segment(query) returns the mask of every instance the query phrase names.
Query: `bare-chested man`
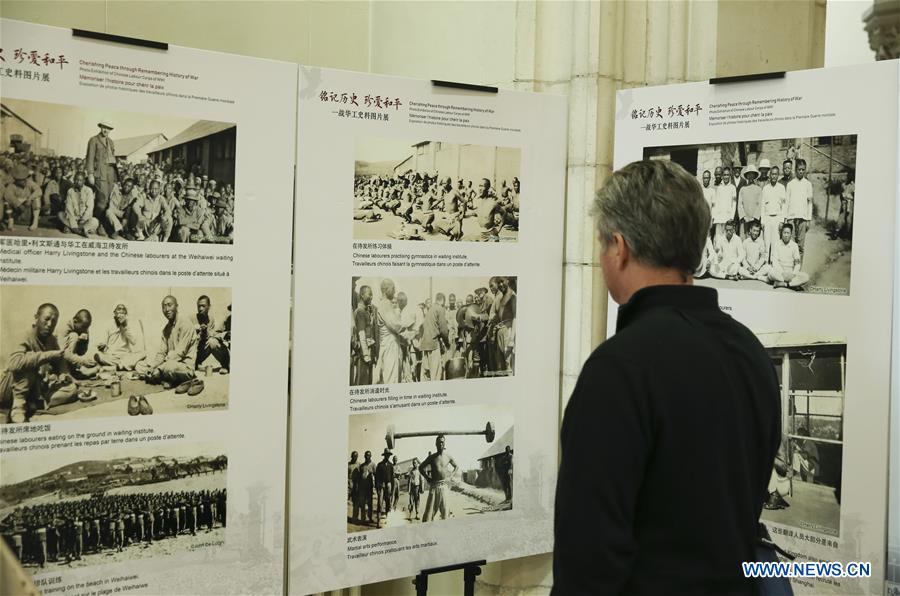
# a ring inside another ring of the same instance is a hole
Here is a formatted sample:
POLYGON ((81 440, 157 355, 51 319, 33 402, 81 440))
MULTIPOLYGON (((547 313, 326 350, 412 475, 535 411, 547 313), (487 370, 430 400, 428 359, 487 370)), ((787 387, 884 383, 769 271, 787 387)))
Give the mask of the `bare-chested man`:
POLYGON ((452 477, 459 471, 459 467, 449 453, 445 452, 445 435, 438 435, 435 440, 436 452, 430 455, 421 463, 420 470, 423 478, 427 481, 430 488, 422 519, 423 523, 433 519, 440 511, 441 518, 446 520, 447 512, 446 502, 452 477))
POLYGON ((452 179, 448 176, 444 181, 441 191, 443 194, 443 212, 436 213, 433 225, 433 229, 438 232, 447 235, 450 240, 460 240, 463 235, 462 224, 466 211, 466 204, 463 196, 452 187, 452 179))

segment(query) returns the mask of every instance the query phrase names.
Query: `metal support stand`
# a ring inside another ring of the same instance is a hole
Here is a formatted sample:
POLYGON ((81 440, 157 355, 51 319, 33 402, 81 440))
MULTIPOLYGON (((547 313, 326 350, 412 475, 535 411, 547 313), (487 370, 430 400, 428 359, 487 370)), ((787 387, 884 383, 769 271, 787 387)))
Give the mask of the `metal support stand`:
POLYGON ((427 596, 428 582, 429 576, 435 574, 458 570, 462 569, 464 573, 464 596, 474 596, 475 579, 481 574, 481 567, 487 563, 486 560, 477 561, 422 570, 413 580, 417 596, 427 596))

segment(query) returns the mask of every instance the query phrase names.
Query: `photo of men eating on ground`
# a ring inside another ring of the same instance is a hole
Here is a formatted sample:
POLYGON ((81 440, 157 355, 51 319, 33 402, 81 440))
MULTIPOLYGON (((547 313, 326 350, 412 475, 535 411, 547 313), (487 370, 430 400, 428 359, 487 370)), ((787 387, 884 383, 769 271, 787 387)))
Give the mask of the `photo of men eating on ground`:
POLYGON ((227 288, 178 288, 27 286, 7 286, 0 289, 3 308, 0 317, 0 423, 20 423, 32 420, 142 415, 227 408, 231 365, 231 290, 227 288))

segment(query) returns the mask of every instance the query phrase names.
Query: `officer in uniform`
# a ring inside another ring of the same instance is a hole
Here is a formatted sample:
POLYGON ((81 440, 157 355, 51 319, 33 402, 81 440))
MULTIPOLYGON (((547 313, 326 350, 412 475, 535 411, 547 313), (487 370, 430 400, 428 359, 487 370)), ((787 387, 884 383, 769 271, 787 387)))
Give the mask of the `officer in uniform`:
POLYGON ((87 145, 85 164, 88 185, 92 187, 95 192, 95 200, 94 209, 95 217, 100 221, 106 221, 105 214, 111 193, 118 180, 114 143, 109 134, 113 127, 105 118, 97 124, 100 130, 98 134, 90 138, 87 145))

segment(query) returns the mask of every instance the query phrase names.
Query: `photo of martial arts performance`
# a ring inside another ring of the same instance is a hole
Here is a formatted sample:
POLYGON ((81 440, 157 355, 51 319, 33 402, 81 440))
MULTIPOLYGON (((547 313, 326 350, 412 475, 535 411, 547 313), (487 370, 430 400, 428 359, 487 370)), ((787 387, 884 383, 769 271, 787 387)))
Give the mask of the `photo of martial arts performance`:
POLYGON ((844 409, 847 356, 846 340, 796 332, 757 333, 770 356, 779 378, 782 398, 782 439, 772 471, 768 496, 762 515, 765 520, 831 536, 840 536, 844 409))
POLYGON ((3 98, 0 143, 0 234, 31 237, 68 238, 100 238, 134 241, 231 244, 234 233, 236 124, 231 123, 3 98))
POLYGON ((350 385, 390 384, 475 378, 513 376, 515 368, 517 278, 504 276, 482 277, 352 277, 351 290, 350 385))
POLYGON ((220 445, 178 443, 138 449, 110 449, 92 457, 77 449, 55 452, 53 457, 5 457, 2 484, 0 488, 0 534, 22 565, 33 572, 54 571, 214 549, 224 544, 227 519, 227 458, 220 445))
POLYGON ((231 288, 35 286, 3 286, 0 295, 0 423, 60 420, 214 410, 228 408, 231 361, 231 288))
POLYGON ((353 217, 354 239, 378 239, 493 242, 514 242, 518 241, 521 184, 521 150, 516 148, 450 143, 440 141, 360 137, 356 144, 353 217))
POLYGON ((512 412, 507 408, 491 406, 468 406, 355 415, 349 416, 349 457, 347 475, 347 532, 367 531, 374 528, 397 527, 513 509, 514 449, 512 412))
POLYGON ((842 135, 645 148, 644 159, 674 160, 698 178, 712 216, 710 234, 695 278, 702 284, 720 288, 766 290, 779 289, 843 295, 849 295, 855 198, 857 135, 842 135))

